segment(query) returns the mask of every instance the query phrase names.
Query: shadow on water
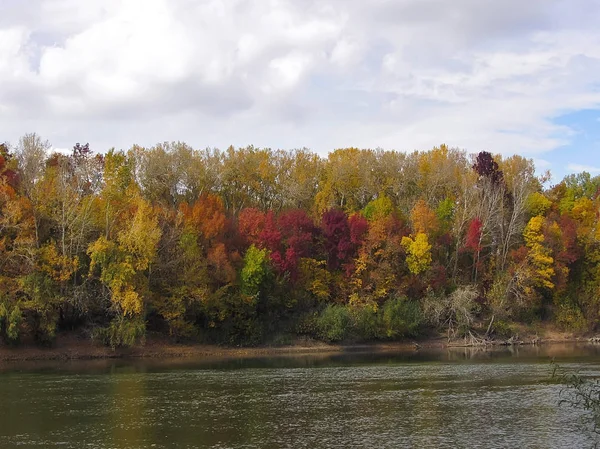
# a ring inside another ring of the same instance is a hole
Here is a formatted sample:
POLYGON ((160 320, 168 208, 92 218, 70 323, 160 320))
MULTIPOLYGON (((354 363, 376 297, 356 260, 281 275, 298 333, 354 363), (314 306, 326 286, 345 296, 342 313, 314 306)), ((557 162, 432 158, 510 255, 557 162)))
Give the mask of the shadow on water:
POLYGON ((399 350, 385 350, 351 349, 341 352, 336 352, 305 354, 278 354, 267 356, 248 357, 216 356, 169 358, 145 358, 51 361, 20 361, 0 362, 0 373, 23 372, 41 373, 108 374, 153 372, 165 372, 179 370, 229 370, 252 369, 315 368, 372 365, 392 365, 434 363, 547 363, 551 360, 566 363, 574 362, 593 363, 600 363, 600 345, 588 343, 556 343, 536 346, 455 347, 439 349, 399 350))

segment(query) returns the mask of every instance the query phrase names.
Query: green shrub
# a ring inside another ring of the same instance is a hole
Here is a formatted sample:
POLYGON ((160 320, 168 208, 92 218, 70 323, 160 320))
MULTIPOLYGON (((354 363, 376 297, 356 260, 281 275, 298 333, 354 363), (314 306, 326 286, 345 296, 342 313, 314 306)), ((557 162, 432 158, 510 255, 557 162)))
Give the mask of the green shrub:
POLYGON ((12 343, 16 343, 19 341, 20 333, 20 328, 22 320, 22 315, 20 307, 16 305, 10 310, 6 304, 2 303, 0 305, 0 334, 2 334, 7 342, 12 343))
POLYGON ((95 329, 94 338, 100 341, 104 344, 113 348, 122 347, 129 347, 134 345, 138 342, 143 342, 145 337, 146 327, 145 322, 139 318, 129 318, 120 316, 113 319, 110 323, 108 327, 95 329))
POLYGON ((319 315, 315 312, 309 312, 311 313, 306 313, 300 316, 297 321, 295 326, 295 330, 297 334, 315 336, 317 333, 317 322, 319 315))
POLYGON ((6 332, 7 339, 12 342, 17 342, 19 339, 19 335, 20 325, 22 321, 22 316, 21 311, 18 305, 15 305, 12 309, 8 317, 6 332))
POLYGON ((587 322, 580 308, 573 304, 561 303, 555 308, 554 315, 554 320, 562 330, 575 332, 587 330, 587 322))
POLYGON ((370 340, 383 338, 385 334, 382 324, 381 311, 369 306, 361 306, 353 309, 352 317, 353 317, 355 332, 360 339, 370 340))
POLYGON ((509 338, 515 335, 516 332, 514 326, 507 322, 503 320, 497 319, 493 324, 492 328, 494 333, 497 337, 504 338, 509 338))
POLYGON ((423 321, 423 317, 418 303, 410 301, 405 298, 395 298, 385 302, 382 308, 382 320, 385 331, 385 337, 393 339, 418 335, 420 327, 423 321))
POLYGON ((0 303, 0 334, 4 332, 9 313, 7 307, 4 303, 0 303))
POLYGON ((345 306, 337 305, 329 305, 321 312, 316 321, 317 336, 323 340, 330 342, 336 342, 344 340, 349 333, 351 326, 351 317, 349 311, 345 306))

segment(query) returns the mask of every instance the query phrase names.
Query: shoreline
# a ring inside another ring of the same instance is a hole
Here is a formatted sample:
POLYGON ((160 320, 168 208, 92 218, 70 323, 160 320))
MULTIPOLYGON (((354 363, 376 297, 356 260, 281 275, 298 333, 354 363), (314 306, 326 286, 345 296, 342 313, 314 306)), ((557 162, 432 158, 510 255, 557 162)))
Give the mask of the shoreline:
POLYGON ((420 340, 389 342, 371 342, 356 344, 330 344, 313 340, 300 340, 288 345, 278 346, 237 347, 200 344, 188 344, 174 343, 167 340, 149 338, 145 344, 129 348, 112 349, 89 340, 67 335, 57 337, 55 344, 51 347, 42 347, 27 343, 13 347, 0 344, 0 362, 92 360, 121 359, 182 359, 205 358, 248 358, 307 355, 316 354, 336 354, 369 352, 374 353, 397 352, 415 352, 421 350, 438 350, 467 348, 488 349, 511 346, 540 346, 561 343, 591 343, 591 339, 585 336, 557 335, 547 338, 526 338, 510 343, 504 340, 489 341, 484 344, 469 344, 463 339, 449 341, 444 337, 436 337, 420 340))

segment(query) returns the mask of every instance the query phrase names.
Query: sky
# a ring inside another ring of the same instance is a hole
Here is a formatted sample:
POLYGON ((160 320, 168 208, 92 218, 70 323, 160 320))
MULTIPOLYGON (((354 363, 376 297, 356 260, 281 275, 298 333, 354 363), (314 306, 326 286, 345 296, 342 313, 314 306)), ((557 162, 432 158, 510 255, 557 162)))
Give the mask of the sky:
POLYGON ((75 142, 88 142, 96 152, 168 141, 184 141, 197 148, 253 145, 280 149, 309 148, 323 155, 334 149, 348 147, 393 149, 403 151, 426 150, 443 143, 472 152, 484 151, 533 158, 539 171, 550 169, 555 179, 583 170, 600 175, 600 26, 600 1, 590 0, 297 0, 0 0, 0 140, 14 143, 25 133, 36 132, 58 149, 71 148, 75 142))

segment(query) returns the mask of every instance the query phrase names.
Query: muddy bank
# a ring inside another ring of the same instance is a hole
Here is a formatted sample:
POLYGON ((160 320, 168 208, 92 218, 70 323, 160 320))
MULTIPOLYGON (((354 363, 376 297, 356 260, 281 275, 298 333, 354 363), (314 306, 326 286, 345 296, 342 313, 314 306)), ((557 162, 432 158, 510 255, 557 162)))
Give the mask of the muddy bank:
MULTIPOLYGON (((163 338, 148 338, 145 344, 131 348, 112 349, 76 335, 65 334, 57 337, 52 347, 40 347, 30 343, 24 343, 15 347, 0 344, 0 361, 69 360, 83 360, 127 358, 168 358, 263 357, 314 354, 330 354, 352 352, 408 352, 426 349, 439 349, 471 346, 472 341, 465 339, 449 339, 441 335, 415 341, 414 340, 398 342, 359 344, 330 344, 308 339, 298 339, 293 344, 282 346, 228 347, 212 345, 195 345, 177 344, 163 338)), ((543 336, 525 334, 511 343, 521 345, 542 345, 551 343, 586 342, 590 341, 590 336, 553 332, 543 336)), ((505 339, 490 340, 490 345, 496 346, 508 343, 505 339)))
MULTIPOLYGON (((302 354, 335 353, 369 351, 411 351, 418 347, 414 343, 408 342, 350 345, 333 345, 311 340, 302 340, 286 346, 230 347, 211 345, 197 345, 177 344, 159 339, 149 339, 142 345, 130 348, 123 348, 111 349, 88 340, 78 339, 71 336, 59 336, 52 347, 39 347, 32 344, 24 344, 14 347, 0 345, 0 361, 57 360, 81 360, 131 358, 171 358, 234 357, 255 357, 302 354)), ((443 343, 439 341, 429 341, 424 343, 428 347, 444 347, 443 343)))

